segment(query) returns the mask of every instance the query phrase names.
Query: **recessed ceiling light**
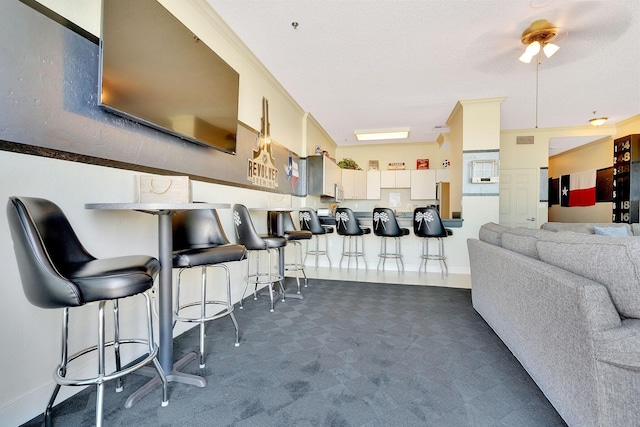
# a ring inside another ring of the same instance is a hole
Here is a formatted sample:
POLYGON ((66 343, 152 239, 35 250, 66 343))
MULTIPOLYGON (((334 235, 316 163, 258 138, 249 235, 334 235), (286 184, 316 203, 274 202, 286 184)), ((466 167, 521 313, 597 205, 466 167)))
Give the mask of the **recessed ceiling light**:
POLYGON ((375 129, 365 130, 358 130, 354 131, 357 141, 383 140, 392 139, 405 139, 409 137, 410 128, 406 127, 406 128, 375 129))

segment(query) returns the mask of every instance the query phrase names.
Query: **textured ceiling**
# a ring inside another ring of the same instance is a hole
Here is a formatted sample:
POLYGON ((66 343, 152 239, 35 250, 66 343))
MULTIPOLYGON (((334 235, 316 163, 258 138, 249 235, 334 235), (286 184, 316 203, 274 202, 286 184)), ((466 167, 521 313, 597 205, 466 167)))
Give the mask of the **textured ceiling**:
POLYGON ((576 1, 528 0, 207 0, 304 110, 311 113, 339 145, 356 144, 354 129, 411 127, 410 142, 434 141, 458 101, 506 96, 501 108, 501 126, 503 130, 536 128, 536 63, 524 64, 517 60, 525 47, 520 41, 521 34, 534 20, 545 18, 562 29, 554 42, 561 48, 551 59, 543 58, 539 67, 538 128, 584 126, 596 111, 614 123, 640 113, 640 0, 576 1))

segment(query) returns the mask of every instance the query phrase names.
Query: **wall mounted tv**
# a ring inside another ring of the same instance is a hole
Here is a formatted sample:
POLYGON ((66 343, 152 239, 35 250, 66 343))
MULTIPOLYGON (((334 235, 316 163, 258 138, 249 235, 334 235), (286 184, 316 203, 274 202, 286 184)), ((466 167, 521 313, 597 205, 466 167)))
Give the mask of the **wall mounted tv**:
POLYGON ((102 27, 100 45, 100 105, 109 111, 190 141, 215 148, 230 153, 235 153, 236 147, 239 82, 239 74, 233 69, 156 0, 103 0, 102 27))

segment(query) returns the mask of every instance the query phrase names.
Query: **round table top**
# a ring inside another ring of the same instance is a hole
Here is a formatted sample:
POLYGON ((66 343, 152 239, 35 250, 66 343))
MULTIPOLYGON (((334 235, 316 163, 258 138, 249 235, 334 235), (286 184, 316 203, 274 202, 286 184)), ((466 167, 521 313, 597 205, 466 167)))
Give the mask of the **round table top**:
POLYGON ((130 203, 124 202, 116 202, 114 203, 85 203, 85 209, 106 210, 128 210, 151 211, 177 211, 186 210, 209 209, 229 209, 231 204, 215 203, 161 203, 144 203, 134 202, 130 203))
POLYGON ((256 208, 248 208, 249 211, 264 211, 283 212, 287 212, 299 210, 304 208, 283 207, 258 207, 256 208))

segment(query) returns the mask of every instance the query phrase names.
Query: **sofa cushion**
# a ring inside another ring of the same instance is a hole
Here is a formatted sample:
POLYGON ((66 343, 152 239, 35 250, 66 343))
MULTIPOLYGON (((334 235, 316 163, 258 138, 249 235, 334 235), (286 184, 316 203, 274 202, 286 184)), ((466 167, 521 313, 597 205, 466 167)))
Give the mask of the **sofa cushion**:
POLYGON ((625 226, 616 226, 604 227, 593 225, 594 234, 599 235, 612 237, 616 237, 629 236, 630 234, 625 226))
POLYGON ((505 230, 501 235, 502 247, 535 259, 540 259, 538 255, 536 244, 539 238, 553 232, 545 230, 519 227, 505 230))
POLYGON ((595 234, 594 230, 594 226, 603 227, 625 227, 629 235, 634 235, 630 224, 622 223, 573 223, 551 222, 546 222, 540 228, 551 231, 568 231, 585 234, 595 234))
POLYGON ((502 226, 493 222, 489 222, 481 226, 479 232, 479 240, 489 243, 496 246, 502 246, 502 241, 501 237, 503 232, 510 229, 509 227, 502 226))
POLYGON ((631 236, 614 238, 603 236, 565 232, 551 233, 540 237, 536 245, 539 257, 542 261, 595 281, 606 286, 613 302, 620 314, 626 317, 640 318, 640 239, 631 236))

